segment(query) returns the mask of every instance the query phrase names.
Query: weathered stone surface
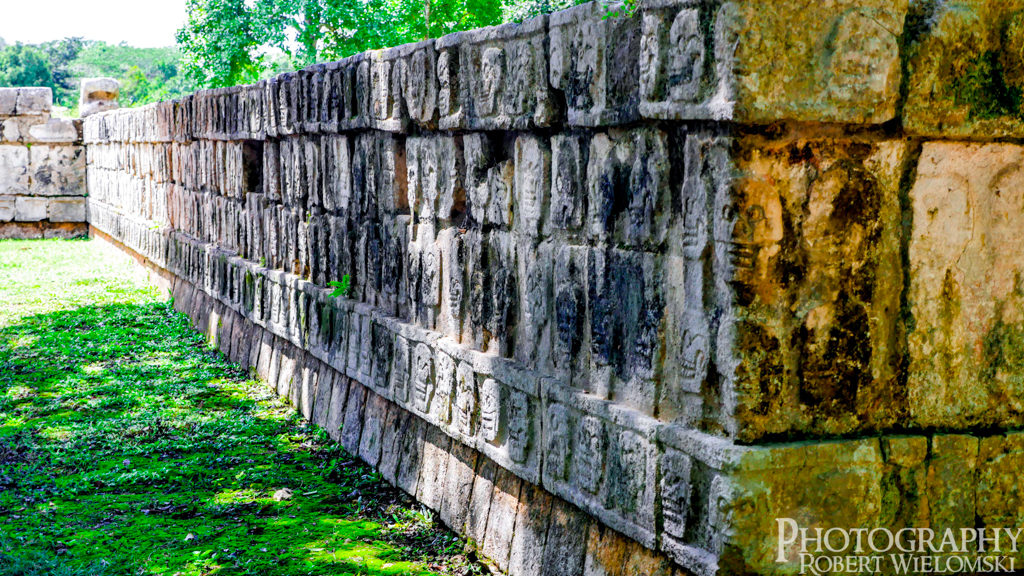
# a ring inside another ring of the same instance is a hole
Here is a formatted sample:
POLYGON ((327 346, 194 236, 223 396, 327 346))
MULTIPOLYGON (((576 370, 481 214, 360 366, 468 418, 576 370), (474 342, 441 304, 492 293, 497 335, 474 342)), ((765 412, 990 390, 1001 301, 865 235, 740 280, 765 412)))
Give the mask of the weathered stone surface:
POLYGON ((607 17, 606 5, 596 2, 589 2, 584 5, 559 12, 549 17, 550 64, 549 71, 551 86, 565 93, 568 124, 590 126, 628 123, 638 117, 639 66, 637 60, 640 49, 640 20, 636 17, 607 17))
POLYGON ((119 108, 118 99, 120 85, 118 81, 112 78, 84 78, 81 82, 79 110, 80 117, 84 118, 93 114, 119 108))
POLYGON ((47 214, 47 219, 52 222, 86 222, 86 199, 81 197, 65 198, 60 198, 51 198, 48 203, 47 214))
POLYGON ((771 143, 753 138, 741 140, 737 164, 738 175, 731 197, 715 199, 715 257, 734 291, 734 310, 717 338, 728 337, 734 352, 719 348, 718 366, 732 381, 736 400, 735 423, 722 422, 744 440, 806 431, 833 434, 891 426, 907 412, 906 397, 896 377, 900 351, 893 343, 901 327, 897 313, 903 277, 899 259, 901 226, 899 186, 907 146, 901 141, 871 141, 782 139, 771 143))
POLYGON ((22 195, 27 194, 30 182, 29 169, 29 151, 27 147, 19 145, 0 145, 0 194, 22 195))
MULTIPOLYGON (((758 124, 786 120, 879 124, 892 119, 896 111, 901 73, 899 43, 908 7, 908 1, 792 0, 768 3, 745 0, 734 3, 725 3, 717 12, 714 25, 715 59, 720 67, 731 62, 735 79, 733 120, 758 124)), ((698 11, 688 6, 680 9, 669 27, 667 18, 662 21, 662 35, 678 37, 679 53, 675 60, 666 57, 666 63, 694 61, 691 35, 705 31, 703 23, 683 21, 699 18, 698 11)), ((680 84, 678 93, 687 93, 680 84)))
POLYGON ((51 89, 47 87, 22 87, 17 89, 17 96, 16 113, 20 115, 47 114, 52 108, 52 104, 53 98, 51 89))
POLYGON ((43 220, 47 218, 47 207, 49 201, 45 198, 40 197, 18 196, 15 200, 15 220, 21 222, 31 222, 43 220))
POLYGON ((1017 208, 1024 176, 1020 169, 1024 148, 1011 144, 965 144, 933 142, 923 146, 914 184, 910 191, 913 220, 909 249, 910 271, 909 303, 916 324, 908 336, 910 363, 907 392, 915 425, 961 429, 967 426, 1019 426, 1024 420, 1024 404, 1020 403, 1024 385, 1024 366, 1020 361, 1023 341, 1024 303, 1020 296, 1019 279, 1024 267, 1017 245, 1023 221, 1017 208))
POLYGON ((909 18, 920 28, 920 35, 907 51, 911 54, 904 124, 911 133, 942 137, 1019 137, 1024 134, 1024 116, 1017 101, 1024 84, 1019 61, 1019 51, 1024 38, 1024 32, 1019 23, 1024 4, 1020 1, 957 0, 948 2, 917 2, 909 18))
POLYGON ((0 196, 0 222, 8 222, 14 219, 15 215, 15 196, 8 195, 0 196))
POLYGON ((59 196, 79 195, 84 196, 86 192, 85 181, 85 149, 77 146, 59 146, 35 145, 29 150, 30 193, 37 195, 50 195, 59 196))
POLYGON ((63 118, 52 118, 44 124, 33 125, 29 129, 30 140, 47 143, 72 143, 81 139, 74 121, 63 118))

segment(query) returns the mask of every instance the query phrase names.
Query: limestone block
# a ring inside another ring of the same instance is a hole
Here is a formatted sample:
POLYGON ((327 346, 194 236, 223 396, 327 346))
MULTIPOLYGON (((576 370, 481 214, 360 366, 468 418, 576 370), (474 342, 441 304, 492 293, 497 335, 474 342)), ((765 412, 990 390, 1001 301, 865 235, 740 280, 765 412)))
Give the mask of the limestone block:
POLYGON ((403 102, 404 66, 400 57, 405 50, 411 50, 412 46, 367 52, 367 59, 369 87, 368 116, 368 127, 393 132, 404 132, 408 124, 408 116, 403 102))
POLYGON ((719 190, 713 206, 714 263, 732 295, 734 310, 724 319, 717 336, 716 364, 725 376, 725 402, 734 394, 736 423, 721 423, 745 440, 794 431, 834 434, 890 426, 906 412, 905 397, 897 384, 898 349, 891 345, 900 329, 896 313, 903 278, 899 263, 901 221, 898 191, 907 146, 901 141, 858 142, 833 139, 806 140, 797 137, 769 142, 756 138, 738 142, 737 177, 728 195, 719 190))
POLYGON ((522 135, 516 139, 514 151, 514 176, 512 193, 514 210, 514 222, 516 230, 528 236, 536 236, 541 232, 548 206, 548 193, 551 187, 551 154, 549 142, 546 138, 522 135))
POLYGON ((0 87, 0 116, 5 116, 14 115, 16 111, 18 88, 14 87, 0 87))
POLYGON ((120 85, 116 79, 110 78, 83 78, 81 84, 79 110, 79 116, 83 118, 98 113, 119 108, 118 100, 120 85))
POLYGON ((658 404, 659 418, 698 428, 700 420, 717 420, 717 416, 711 416, 717 407, 715 399, 722 392, 706 378, 713 363, 714 338, 717 328, 717 309, 726 308, 729 304, 718 299, 729 290, 715 290, 708 287, 713 280, 707 265, 707 256, 710 250, 712 204, 718 191, 731 187, 732 167, 728 154, 728 141, 707 134, 687 133, 682 147, 682 180, 678 200, 673 202, 667 254, 664 261, 665 320, 664 333, 666 354, 658 404))
POLYGON ((31 193, 38 195, 85 195, 85 148, 78 146, 62 146, 34 145, 29 152, 31 181, 30 188, 31 193))
POLYGON ((13 220, 15 216, 15 196, 9 195, 0 196, 0 222, 8 222, 13 220))
POLYGON ((419 220, 433 223, 437 220, 447 222, 465 211, 466 194, 460 169, 463 159, 463 150, 454 136, 433 135, 408 138, 406 142, 407 200, 410 210, 419 220))
POLYGON ((27 147, 19 145, 1 145, 0 150, 0 193, 7 194, 27 194, 30 182, 29 169, 29 151, 27 147))
POLYGON ((593 126, 629 123, 638 117, 640 34, 640 19, 636 17, 606 17, 607 8, 599 2, 592 2, 549 15, 550 66, 549 73, 551 87, 564 91, 567 105, 567 120, 570 125, 593 126))
POLYGON ((907 386, 911 414, 916 424, 960 429, 970 426, 1017 426, 1024 421, 1024 404, 1020 403, 1024 385, 1024 371, 1020 351, 1024 341, 1024 300, 1020 298, 1019 281, 1024 262, 1017 248, 1023 221, 1015 204, 1020 201, 1024 175, 1020 169, 1024 148, 1018 145, 925 142, 910 195, 914 221, 909 244, 910 276, 909 302, 916 326, 908 335, 910 362, 907 386))
POLYGON ((59 197, 50 199, 48 206, 48 220, 52 222, 86 222, 86 199, 83 197, 59 197))
POLYGON ((554 498, 552 502, 547 536, 543 553, 542 576, 559 576, 563 574, 583 574, 584 559, 591 520, 588 516, 563 500, 554 498))
POLYGON ((1024 29, 1018 23, 1024 3, 1018 0, 957 0, 943 3, 920 3, 912 15, 927 24, 922 35, 913 46, 907 100, 904 110, 904 124, 908 131, 922 135, 946 137, 1019 137, 1024 134, 1024 116, 1015 101, 1024 85, 1017 54, 1024 39, 1024 29))
POLYGON ((494 130, 549 126, 558 116, 548 80, 548 52, 546 48, 547 15, 521 22, 451 34, 436 40, 439 90, 440 128, 445 130, 468 129, 494 130))
POLYGON ((397 53, 398 59, 397 64, 404 107, 409 118, 418 125, 425 128, 436 128, 438 116, 437 102, 439 89, 437 55, 433 39, 427 41, 403 46, 393 49, 397 53))
POLYGON ((22 222, 31 222, 43 220, 47 218, 47 213, 48 199, 43 197, 18 196, 15 200, 15 221, 22 222))
POLYGON ((46 123, 35 125, 29 127, 29 140, 37 142, 52 143, 71 143, 79 140, 78 129, 74 121, 64 118, 51 118, 46 123))
POLYGON ((17 114, 22 115, 27 115, 48 114, 52 108, 52 104, 53 98, 51 89, 47 87, 23 87, 18 89, 16 109, 17 114))
POLYGON ((590 335, 590 386, 593 393, 620 402, 649 414, 654 414, 655 394, 663 346, 659 336, 664 307, 661 257, 654 253, 593 248, 588 257, 588 304, 590 335))
POLYGON ((731 119, 742 122, 769 123, 778 120, 881 123, 894 118, 900 79, 899 43, 908 1, 797 0, 767 4, 753 0, 726 2, 711 11, 688 1, 653 0, 643 4, 640 58, 640 111, 644 117, 668 119, 731 119))
POLYGON ((640 247, 657 245, 664 242, 670 203, 668 137, 664 132, 650 127, 625 131, 613 131, 596 134, 591 141, 587 175, 588 212, 587 223, 590 238, 601 241, 612 240, 640 247))
MULTIPOLYGON (((1024 435, 1016 433, 980 438, 977 465, 977 478, 976 515, 988 526, 1018 526, 1024 516, 1024 500, 1021 493, 1022 488, 1017 480, 1019 476, 1017 472, 1024 463, 1024 435)), ((969 488, 972 484, 968 481, 962 488, 969 488)))
POLYGON ((880 524, 884 506, 882 483, 885 467, 878 439, 859 440, 758 448, 750 451, 739 462, 737 471, 730 477, 715 475, 702 495, 708 500, 700 505, 709 511, 704 530, 707 549, 719 556, 718 570, 722 574, 747 573, 778 574, 799 571, 800 546, 794 545, 783 549, 788 562, 776 563, 779 547, 777 518, 795 518, 804 526, 856 528, 897 527, 880 524))

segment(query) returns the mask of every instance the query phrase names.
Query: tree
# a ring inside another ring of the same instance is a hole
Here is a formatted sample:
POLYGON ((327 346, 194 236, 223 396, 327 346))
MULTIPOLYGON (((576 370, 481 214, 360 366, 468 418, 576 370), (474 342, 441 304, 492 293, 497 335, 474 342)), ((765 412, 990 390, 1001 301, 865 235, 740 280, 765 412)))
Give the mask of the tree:
POLYGON ((268 15, 260 6, 274 5, 277 1, 257 2, 251 9, 244 0, 187 0, 188 19, 184 27, 177 32, 176 38, 184 56, 185 67, 188 75, 201 85, 209 87, 220 87, 252 82, 258 78, 261 68, 262 56, 258 50, 271 36, 267 33, 275 24, 264 17, 268 15))
POLYGON ((71 69, 71 65, 85 46, 85 40, 81 37, 68 37, 61 40, 52 41, 41 44, 40 47, 46 55, 52 72, 55 103, 71 108, 78 102, 78 80, 71 69))
POLYGON ((502 15, 500 4, 492 0, 260 0, 256 2, 241 0, 188 0, 189 19, 177 36, 189 75, 203 86, 216 87, 251 82, 265 74, 271 61, 270 55, 279 52, 287 55, 293 67, 304 67, 314 63, 335 60, 366 50, 392 46, 458 31, 501 23, 502 15))
POLYGON ((7 86, 23 86, 54 87, 53 77, 49 63, 44 52, 35 46, 19 43, 0 48, 0 85, 7 86))

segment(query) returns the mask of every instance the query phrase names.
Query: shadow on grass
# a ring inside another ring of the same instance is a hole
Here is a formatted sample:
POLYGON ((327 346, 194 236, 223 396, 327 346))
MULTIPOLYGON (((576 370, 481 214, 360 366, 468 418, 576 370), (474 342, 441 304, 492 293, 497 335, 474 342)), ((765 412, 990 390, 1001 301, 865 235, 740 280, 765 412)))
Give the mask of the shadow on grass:
POLYGON ((20 323, 0 329, 0 576, 47 574, 125 575, 129 574, 238 575, 477 573, 480 569, 460 555, 462 544, 409 499, 384 484, 374 471, 354 461, 320 431, 303 422, 272 393, 208 347, 183 316, 163 303, 93 306, 26 317, 20 323), (271 496, 282 487, 292 490, 292 498, 277 501, 271 496))

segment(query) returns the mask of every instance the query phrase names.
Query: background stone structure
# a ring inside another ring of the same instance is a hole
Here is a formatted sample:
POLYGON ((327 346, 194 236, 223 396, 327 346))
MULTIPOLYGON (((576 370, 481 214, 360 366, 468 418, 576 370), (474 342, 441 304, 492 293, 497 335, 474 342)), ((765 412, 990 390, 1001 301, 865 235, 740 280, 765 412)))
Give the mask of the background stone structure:
POLYGON ((609 18, 593 3, 529 21, 363 54, 248 86, 211 91, 149 107, 96 114, 87 119, 89 219, 97 234, 117 242, 155 268, 172 285, 176 304, 232 358, 254 369, 306 415, 468 537, 497 568, 514 575, 793 574, 794 562, 776 563, 776 517, 793 517, 806 527, 1018 527, 1024 510, 1018 473, 1024 463, 1024 292, 1017 239, 1024 228, 1019 56, 1018 2, 869 0, 701 1, 651 0, 629 18, 609 18), (330 283, 351 279, 348 298, 332 298, 330 283))
POLYGON ((52 93, 49 88, 0 88, 0 238, 28 238, 81 236, 87 234, 85 188, 85 151, 82 145, 80 121, 51 117, 52 93))

